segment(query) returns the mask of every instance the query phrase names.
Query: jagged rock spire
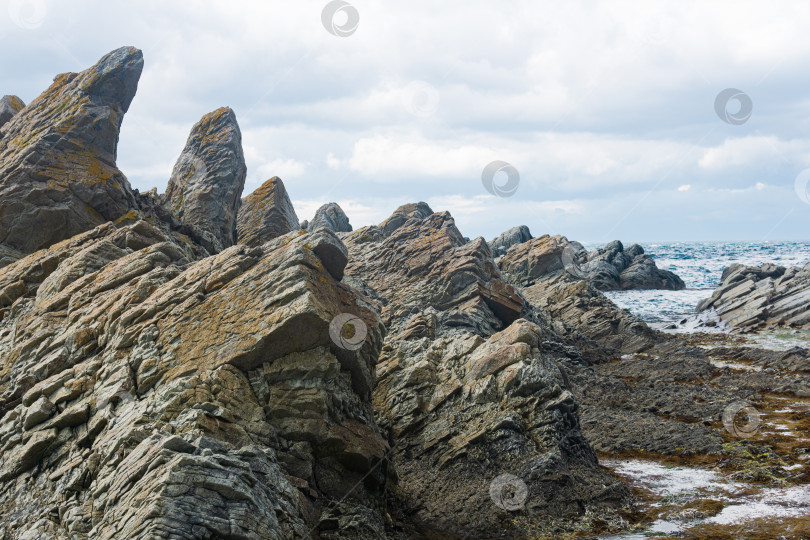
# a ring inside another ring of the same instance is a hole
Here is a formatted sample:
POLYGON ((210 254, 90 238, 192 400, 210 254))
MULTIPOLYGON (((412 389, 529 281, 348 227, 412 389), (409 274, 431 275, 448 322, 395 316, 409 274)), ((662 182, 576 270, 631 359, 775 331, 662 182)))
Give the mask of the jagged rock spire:
POLYGON ((166 207, 177 219, 187 227, 187 232, 210 252, 217 252, 236 243, 236 222, 246 175, 246 166, 241 141, 241 134, 234 111, 226 106, 205 115, 192 129, 185 146, 175 165, 163 200, 166 207))
MULTIPOLYGON (((121 122, 135 94, 143 66, 142 52, 132 47, 123 47, 106 55, 94 66, 80 73, 59 74, 47 90, 3 125, 0 141, 0 243, 23 253, 28 253, 85 231, 107 221, 113 221, 136 209, 137 205, 126 178, 116 166, 116 153, 121 122)), ((10 103, 12 110, 22 103, 10 103)))

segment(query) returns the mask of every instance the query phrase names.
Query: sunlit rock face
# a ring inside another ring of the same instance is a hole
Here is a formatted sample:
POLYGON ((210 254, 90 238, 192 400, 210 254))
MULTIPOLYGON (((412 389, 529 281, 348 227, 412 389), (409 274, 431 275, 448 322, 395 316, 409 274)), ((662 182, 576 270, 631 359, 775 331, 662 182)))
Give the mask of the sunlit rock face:
POLYGON ((116 165, 117 146, 121 122, 135 94, 143 66, 143 56, 137 48, 125 47, 107 54, 94 66, 80 73, 59 74, 47 90, 3 125, 0 140, 0 244, 25 254, 45 247, 136 211, 137 205, 126 178, 116 165))

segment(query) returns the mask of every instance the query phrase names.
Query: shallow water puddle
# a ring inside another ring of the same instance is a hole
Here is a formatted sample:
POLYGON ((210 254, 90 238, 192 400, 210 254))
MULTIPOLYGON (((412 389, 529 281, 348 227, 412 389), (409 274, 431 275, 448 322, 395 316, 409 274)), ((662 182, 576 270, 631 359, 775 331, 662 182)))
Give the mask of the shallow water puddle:
POLYGON ((677 534, 697 525, 710 524, 737 526, 748 521, 764 518, 784 518, 810 516, 810 485, 804 485, 781 488, 762 487, 729 480, 723 473, 697 467, 679 466, 667 466, 656 462, 643 460, 602 460, 603 465, 610 468, 625 480, 630 487, 644 489, 656 495, 660 499, 650 505, 654 508, 660 508, 664 517, 653 522, 644 531, 611 536, 600 536, 599 539, 641 539, 663 534, 677 534), (690 503, 704 500, 719 501, 725 506, 715 515, 706 515, 688 510, 690 503))
POLYGON ((762 369, 760 366, 745 364, 744 363, 717 359, 711 357, 707 360, 715 367, 722 368, 727 367, 733 370, 740 371, 747 371, 752 372, 761 371, 762 369))
POLYGON ((743 335, 749 343, 767 349, 781 351, 787 350, 795 347, 810 348, 810 331, 801 329, 789 330, 781 330, 777 329, 747 334, 743 335))

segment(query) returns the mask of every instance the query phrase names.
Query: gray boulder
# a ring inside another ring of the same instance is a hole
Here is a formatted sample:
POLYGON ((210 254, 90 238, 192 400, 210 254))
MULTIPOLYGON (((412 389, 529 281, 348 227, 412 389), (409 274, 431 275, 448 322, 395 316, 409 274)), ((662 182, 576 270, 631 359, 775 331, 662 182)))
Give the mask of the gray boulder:
POLYGON ((312 221, 308 223, 307 229, 313 231, 322 227, 326 227, 334 232, 351 232, 353 230, 348 218, 340 206, 336 203, 327 203, 320 207, 317 211, 312 221))
POLYGON ((433 214, 433 210, 424 202, 406 204, 398 207, 390 217, 379 225, 384 236, 389 236, 397 229, 403 225, 409 220, 422 220, 433 214))
POLYGON ((114 221, 131 212, 137 212, 137 204, 126 178, 116 165, 117 146, 121 122, 135 94, 144 62, 141 50, 124 46, 106 55, 94 66, 80 73, 67 73, 57 76, 50 88, 4 124, 0 141, 0 243, 24 254, 46 247, 109 221, 114 221))
POLYGON ((528 227, 523 225, 512 228, 506 231, 488 243, 494 257, 498 257, 506 254, 509 248, 515 245, 529 241, 533 238, 528 227))
POLYGON ((281 178, 273 177, 267 181, 243 200, 237 219, 237 236, 239 244, 254 245, 260 245, 271 239, 278 237, 300 228, 297 216, 281 178))
POLYGON ((236 222, 246 175, 246 167, 241 141, 241 133, 234 112, 229 108, 223 107, 204 116, 192 129, 184 149, 174 167, 163 201, 164 207, 185 226, 184 232, 200 243, 211 253, 216 253, 236 243, 236 222))
POLYGON ((590 283, 600 290, 625 290, 650 289, 681 290, 685 288, 685 284, 680 277, 672 272, 658 268, 651 256, 645 254, 641 245, 635 244, 626 249, 619 240, 614 240, 602 248, 587 254, 587 264, 579 265, 578 269, 590 283))

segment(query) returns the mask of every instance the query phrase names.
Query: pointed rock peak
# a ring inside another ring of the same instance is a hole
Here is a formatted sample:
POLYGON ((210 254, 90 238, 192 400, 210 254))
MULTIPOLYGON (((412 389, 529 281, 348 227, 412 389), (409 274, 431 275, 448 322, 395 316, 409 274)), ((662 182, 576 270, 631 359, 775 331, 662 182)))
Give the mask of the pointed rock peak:
POLYGON ((192 134, 196 131, 215 137, 222 134, 224 130, 229 129, 239 132, 240 138, 241 135, 235 113, 230 107, 222 107, 203 116, 200 120, 194 127, 192 134))
POLYGON ((528 227, 523 225, 512 228, 506 231, 488 243, 494 257, 502 256, 508 251, 510 247, 527 242, 533 238, 528 227))
MULTIPOLYGON (((135 48, 122 48, 109 54, 84 72, 58 75, 48 89, 4 124, 0 141, 0 243, 26 254, 93 228, 107 221, 114 221, 136 210, 138 206, 127 179, 116 166, 117 147, 122 120, 135 94, 143 66, 142 53, 135 48)), ((5 102, 13 106, 22 104, 13 98, 5 102)))
POLYGON ((353 230, 348 218, 340 206, 333 202, 322 205, 317 211, 314 218, 308 224, 307 230, 314 231, 320 228, 327 228, 334 232, 351 232, 353 230))
POLYGON ((299 229, 298 218, 281 178, 273 177, 242 200, 237 219, 237 235, 238 243, 254 246, 263 244, 269 240, 299 229))
POLYGON ((0 127, 7 123, 10 119, 20 112, 25 106, 24 102, 19 97, 11 95, 5 95, 0 101, 0 127))
POLYGON ((433 210, 424 202, 412 203, 403 205, 396 209, 390 217, 379 225, 385 236, 390 236, 390 234, 401 226, 410 219, 414 218, 419 219, 424 219, 433 214, 433 210))
POLYGON ((163 201, 165 207, 184 225, 187 232, 211 253, 217 252, 236 243, 236 221, 246 175, 246 167, 241 139, 241 133, 234 112, 229 108, 223 107, 205 115, 193 127, 183 150, 174 167, 163 201))
POLYGON ((415 203, 410 203, 400 206, 392 215, 403 214, 409 217, 416 217, 420 219, 423 219, 434 213, 434 212, 426 202, 419 202, 415 203))
POLYGON ((107 54, 94 66, 85 72, 80 83, 86 93, 100 97, 105 97, 117 101, 123 112, 127 111, 136 92, 138 83, 144 64, 143 54, 140 50, 133 47, 122 47, 107 54))

